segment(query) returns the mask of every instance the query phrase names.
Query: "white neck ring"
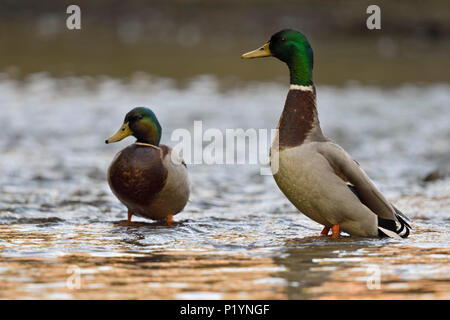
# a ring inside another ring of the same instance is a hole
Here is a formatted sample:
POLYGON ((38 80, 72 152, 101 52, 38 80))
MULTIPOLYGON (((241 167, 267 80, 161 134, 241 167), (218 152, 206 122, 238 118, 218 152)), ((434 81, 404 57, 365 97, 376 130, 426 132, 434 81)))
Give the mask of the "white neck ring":
POLYGON ((311 86, 305 86, 293 84, 290 85, 290 90, 294 90, 309 91, 313 92, 313 86, 309 85, 311 86))

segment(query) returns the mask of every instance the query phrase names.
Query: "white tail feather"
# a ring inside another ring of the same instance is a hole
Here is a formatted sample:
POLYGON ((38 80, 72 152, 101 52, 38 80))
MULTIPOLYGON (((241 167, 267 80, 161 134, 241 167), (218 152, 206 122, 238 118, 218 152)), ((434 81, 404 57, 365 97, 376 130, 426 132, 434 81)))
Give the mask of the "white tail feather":
POLYGON ((382 232, 387 236, 393 238, 401 238, 401 236, 400 236, 396 233, 390 230, 383 228, 379 226, 378 225, 378 229, 382 232))

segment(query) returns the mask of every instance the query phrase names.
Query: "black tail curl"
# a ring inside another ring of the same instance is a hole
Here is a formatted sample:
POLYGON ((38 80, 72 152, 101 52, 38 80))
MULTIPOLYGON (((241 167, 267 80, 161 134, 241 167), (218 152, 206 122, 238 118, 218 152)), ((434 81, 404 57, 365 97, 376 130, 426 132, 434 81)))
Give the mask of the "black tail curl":
MULTIPOLYGON (((386 219, 385 219, 378 217, 378 225, 381 227, 394 232, 398 234, 399 236, 403 238, 407 238, 409 236, 411 227, 409 223, 406 221, 409 221, 409 218, 404 215, 403 213, 393 206, 394 209, 396 213, 395 215, 397 219, 401 226, 397 228, 397 224, 394 220, 386 219)), ((379 236, 383 237, 388 235, 384 234, 380 229, 379 231, 379 236)))
POLYGON ((400 227, 396 232, 398 234, 403 238, 407 238, 408 237, 410 233, 410 229, 413 229, 407 221, 410 221, 409 218, 400 211, 394 206, 393 207, 396 213, 396 217, 399 222, 401 226, 400 227), (405 232, 402 234, 400 233, 402 233, 405 228, 405 232))

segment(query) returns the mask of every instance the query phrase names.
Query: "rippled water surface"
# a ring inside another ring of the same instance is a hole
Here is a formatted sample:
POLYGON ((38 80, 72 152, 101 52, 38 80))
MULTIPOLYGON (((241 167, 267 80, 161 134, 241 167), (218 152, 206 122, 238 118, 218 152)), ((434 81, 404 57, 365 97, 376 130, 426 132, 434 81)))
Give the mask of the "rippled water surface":
POLYGON ((145 105, 152 107, 163 126, 163 142, 172 146, 171 132, 178 127, 192 131, 194 120, 203 120, 203 128, 275 128, 287 91, 287 85, 276 83, 251 83, 224 90, 211 76, 193 79, 186 88, 179 88, 170 81, 139 75, 126 82, 107 78, 74 78, 54 79, 38 73, 22 83, 0 77, 0 154, 0 298, 89 299, 127 298, 134 299, 221 299, 381 298, 386 299, 409 298, 450 299, 449 235, 450 203, 450 126, 450 89, 449 85, 407 86, 390 89, 352 85, 341 87, 318 87, 319 114, 324 131, 352 154, 390 200, 413 219, 414 232, 406 240, 341 238, 337 240, 316 238, 322 227, 300 214, 283 196, 270 176, 261 176, 257 165, 230 165, 224 166, 188 165, 192 184, 191 200, 183 212, 177 215, 173 227, 134 217, 145 225, 139 227, 124 227, 117 224, 126 218, 125 209, 111 193, 106 181, 106 170, 115 153, 133 141, 129 139, 113 145, 105 145, 104 140, 118 129, 126 112, 134 106, 145 105))

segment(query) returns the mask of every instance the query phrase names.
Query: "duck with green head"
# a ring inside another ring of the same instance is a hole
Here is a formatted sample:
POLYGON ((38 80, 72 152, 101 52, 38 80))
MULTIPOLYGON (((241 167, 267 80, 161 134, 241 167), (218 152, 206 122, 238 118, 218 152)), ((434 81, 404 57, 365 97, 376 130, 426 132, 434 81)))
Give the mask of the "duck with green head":
POLYGON ((408 236, 410 228, 407 217, 386 200, 359 165, 349 155, 345 150, 323 134, 320 126, 316 104, 316 90, 313 83, 313 51, 306 37, 298 31, 287 29, 274 34, 269 41, 261 47, 242 56, 245 59, 267 57, 272 56, 286 63, 290 72, 290 89, 277 128, 277 132, 271 147, 271 167, 276 183, 289 200, 304 214, 324 227, 320 235, 326 236, 332 229, 332 237, 338 238, 341 230, 353 236, 372 237, 386 236, 399 238, 408 236))
POLYGON ((183 210, 189 198, 189 183, 186 165, 178 155, 173 153, 170 147, 160 144, 161 136, 161 127, 155 115, 149 108, 139 107, 133 109, 126 114, 123 124, 115 134, 104 142, 108 144, 119 141, 131 135, 138 140, 134 143, 119 152, 113 160, 108 170, 108 182, 112 191, 116 196, 128 209, 128 219, 125 225, 137 225, 131 222, 132 214, 155 220, 166 219, 167 224, 171 225, 173 216, 183 210))

